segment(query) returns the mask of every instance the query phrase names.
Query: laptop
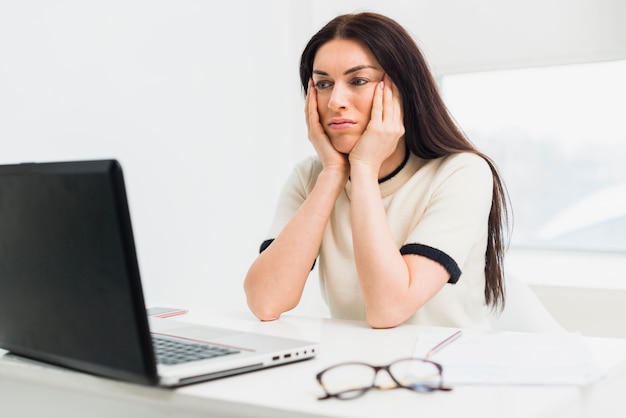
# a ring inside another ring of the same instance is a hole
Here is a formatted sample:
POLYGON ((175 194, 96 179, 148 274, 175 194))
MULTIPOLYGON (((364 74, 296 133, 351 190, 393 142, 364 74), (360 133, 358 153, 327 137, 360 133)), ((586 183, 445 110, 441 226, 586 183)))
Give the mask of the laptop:
POLYGON ((145 306, 122 170, 117 160, 98 160, 0 165, 0 347, 15 355, 114 379, 155 386, 174 387, 309 359, 317 355, 318 343, 205 326, 148 316, 145 306), (187 354, 166 355, 179 344, 186 346, 187 354))

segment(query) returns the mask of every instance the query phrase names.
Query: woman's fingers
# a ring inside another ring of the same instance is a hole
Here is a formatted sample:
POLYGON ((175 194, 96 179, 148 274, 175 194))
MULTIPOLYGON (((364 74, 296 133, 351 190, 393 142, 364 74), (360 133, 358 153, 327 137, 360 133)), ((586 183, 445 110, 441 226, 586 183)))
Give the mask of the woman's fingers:
POLYGON ((390 124, 391 131, 400 136, 404 134, 403 116, 401 98, 399 91, 396 85, 391 81, 387 75, 385 75, 385 82, 386 86, 384 94, 385 101, 384 104, 384 122, 390 124))
POLYGON ((317 103, 317 92, 314 85, 312 80, 309 80, 309 86, 307 92, 305 109, 306 113, 306 120, 307 126, 309 133, 309 139, 312 140, 316 137, 323 136, 321 137, 326 137, 324 130, 320 122, 317 103))
POLYGON ((371 116, 370 122, 379 123, 383 121, 384 113, 384 81, 381 81, 376 87, 374 94, 372 106, 371 116))
POLYGON ((385 74, 383 81, 384 85, 383 94, 383 121, 393 121, 394 114, 395 109, 393 84, 387 75, 385 74))
POLYGON ((399 123, 403 124, 403 118, 401 98, 398 88, 386 74, 384 77, 385 84, 384 95, 384 111, 383 118, 384 122, 399 123))
POLYGON ((313 81, 309 80, 305 102, 305 118, 307 126, 310 130, 312 122, 311 118, 317 115, 317 109, 315 98, 314 96, 315 92, 313 81), (312 115, 311 109, 315 109, 315 115, 312 115))
POLYGON ((371 120, 375 123, 393 123, 402 122, 402 114, 401 101, 399 91, 395 85, 386 74, 383 79, 378 85, 374 94, 371 116, 371 120))
POLYGON ((347 157, 335 150, 320 121, 317 100, 317 91, 312 80, 310 80, 308 86, 305 104, 306 121, 308 130, 308 137, 320 159, 324 167, 329 166, 347 166, 347 157))
POLYGON ((397 87, 393 82, 392 84, 393 95, 394 109, 394 117, 399 123, 403 125, 404 122, 403 117, 402 100, 401 96, 397 87))

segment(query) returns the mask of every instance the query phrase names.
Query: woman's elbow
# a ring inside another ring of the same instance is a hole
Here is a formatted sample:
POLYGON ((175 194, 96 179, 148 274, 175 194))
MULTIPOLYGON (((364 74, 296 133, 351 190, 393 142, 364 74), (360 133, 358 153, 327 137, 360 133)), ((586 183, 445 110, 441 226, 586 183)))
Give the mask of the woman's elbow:
POLYGON ((261 321, 271 321, 279 319, 282 313, 286 311, 286 309, 278 303, 276 299, 268 295, 263 292, 259 293, 251 292, 246 291, 246 299, 248 307, 253 314, 261 321))
POLYGON ((394 328, 399 325, 400 325, 400 323, 396 323, 380 322, 382 323, 368 321, 368 325, 373 329, 387 329, 394 328))
POLYGON ((398 308, 390 308, 386 307, 378 310, 372 309, 366 310, 366 321, 371 328, 378 329, 384 329, 397 327, 406 321, 411 315, 404 312, 398 308))
POLYGON ((257 291, 255 291, 247 281, 244 285, 245 294, 248 307, 253 314, 261 321, 272 321, 278 319, 282 313, 277 306, 257 291))
POLYGON ((264 321, 273 321, 279 319, 282 312, 277 311, 266 306, 257 306, 249 302, 248 301, 248 306, 250 310, 259 320, 264 321))
POLYGON ((261 321, 272 321, 278 319, 282 313, 275 304, 271 303, 263 298, 260 298, 246 291, 246 299, 248 307, 253 314, 261 321))

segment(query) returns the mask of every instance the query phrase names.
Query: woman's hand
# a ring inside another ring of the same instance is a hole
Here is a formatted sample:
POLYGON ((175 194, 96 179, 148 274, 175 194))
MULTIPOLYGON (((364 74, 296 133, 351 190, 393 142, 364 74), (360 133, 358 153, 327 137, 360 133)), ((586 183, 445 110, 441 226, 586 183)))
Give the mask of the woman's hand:
POLYGON ((376 88, 374 95, 370 121, 365 131, 349 156, 349 162, 351 166, 358 165, 367 165, 373 172, 378 173, 383 162, 393 154, 405 132, 400 94, 397 88, 386 74, 383 79, 376 88))
POLYGON ((335 170, 347 179, 349 170, 348 157, 336 150, 333 146, 320 121, 317 105, 317 92, 313 80, 309 80, 309 84, 305 104, 305 117, 308 130, 308 137, 314 148, 325 170, 335 170))

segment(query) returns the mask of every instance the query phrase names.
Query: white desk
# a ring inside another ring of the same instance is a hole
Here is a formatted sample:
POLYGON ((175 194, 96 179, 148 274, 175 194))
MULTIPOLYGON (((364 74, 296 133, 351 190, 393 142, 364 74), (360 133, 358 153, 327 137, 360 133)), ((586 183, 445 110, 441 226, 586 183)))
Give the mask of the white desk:
POLYGON ((449 334, 450 329, 412 326, 404 326, 387 330, 371 330, 364 323, 284 315, 278 322, 261 323, 245 312, 217 315, 191 310, 184 320, 271 334, 320 341, 321 349, 316 359, 171 390, 139 386, 46 366, 29 364, 6 357, 0 358, 0 416, 9 418, 42 416, 51 417, 248 417, 399 417, 403 416, 442 417, 478 416, 482 418, 521 417, 626 417, 626 340, 588 339, 592 353, 605 359, 611 357, 612 370, 609 376, 596 384, 585 387, 563 386, 456 386, 453 391, 422 394, 400 389, 388 391, 371 391, 361 398, 349 401, 330 400, 317 401, 322 392, 315 379, 315 374, 327 366, 343 361, 362 360, 374 363, 386 363, 398 358, 412 355, 417 337, 421 332, 449 334))

